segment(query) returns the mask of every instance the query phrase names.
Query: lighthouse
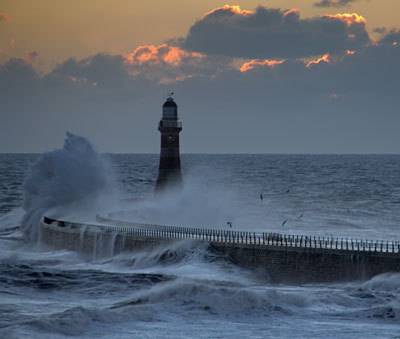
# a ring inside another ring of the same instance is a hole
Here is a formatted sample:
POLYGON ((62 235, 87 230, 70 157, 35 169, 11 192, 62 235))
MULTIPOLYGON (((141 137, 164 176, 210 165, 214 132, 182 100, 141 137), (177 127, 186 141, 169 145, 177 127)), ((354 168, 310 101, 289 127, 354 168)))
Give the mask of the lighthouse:
POLYGON ((158 177, 156 185, 156 190, 159 191, 170 185, 180 185, 182 181, 181 175, 180 160, 179 134, 182 129, 182 124, 178 117, 178 109, 177 105, 173 99, 171 94, 166 100, 162 107, 162 116, 158 128, 161 134, 161 146, 158 177))

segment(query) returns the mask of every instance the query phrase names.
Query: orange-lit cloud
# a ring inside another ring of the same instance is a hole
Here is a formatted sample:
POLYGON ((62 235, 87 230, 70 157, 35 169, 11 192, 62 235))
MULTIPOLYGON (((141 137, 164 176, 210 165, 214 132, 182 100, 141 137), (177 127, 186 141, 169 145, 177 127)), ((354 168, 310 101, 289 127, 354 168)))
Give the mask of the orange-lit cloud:
POLYGON ((11 16, 5 13, 0 11, 0 22, 2 21, 6 21, 6 22, 11 20, 11 16))
POLYGON ((136 49, 124 56, 126 63, 139 65, 146 64, 158 64, 163 63, 172 66, 179 66, 184 61, 188 59, 201 59, 205 57, 202 53, 194 52, 187 51, 179 47, 171 46, 164 44, 156 46, 157 45, 145 45, 137 47, 136 49))
POLYGON ((33 51, 29 53, 28 53, 25 59, 28 63, 32 63, 36 61, 36 60, 39 56, 39 53, 37 51, 33 51))
POLYGON ((268 59, 262 60, 254 59, 256 60, 251 60, 242 64, 240 68, 240 72, 244 73, 258 67, 264 67, 273 68, 285 62, 285 60, 281 59, 268 59))
POLYGON ((317 65, 323 63, 331 63, 332 61, 331 57, 329 53, 327 53, 315 59, 310 60, 305 63, 306 67, 309 68, 313 66, 313 65, 317 65))
POLYGON ((337 13, 339 14, 329 15, 324 15, 325 18, 328 18, 342 21, 343 22, 350 26, 354 24, 366 24, 366 19, 362 16, 356 13, 337 13))
POLYGON ((220 13, 224 12, 228 12, 232 14, 239 15, 247 16, 248 15, 254 14, 254 11, 248 10, 243 10, 237 5, 227 5, 227 4, 223 6, 212 10, 208 12, 204 15, 205 17, 211 15, 220 13))
POLYGON ((291 8, 293 9, 289 9, 284 12, 284 16, 287 17, 291 15, 300 16, 300 10, 296 8, 291 8))
POLYGON ((123 56, 125 63, 129 70, 130 74, 134 76, 141 75, 152 81, 156 81, 160 84, 169 84, 179 82, 194 77, 212 73, 217 70, 215 62, 215 57, 214 59, 201 53, 187 50, 177 46, 172 46, 165 43, 160 45, 143 45, 136 48, 131 52, 123 56))

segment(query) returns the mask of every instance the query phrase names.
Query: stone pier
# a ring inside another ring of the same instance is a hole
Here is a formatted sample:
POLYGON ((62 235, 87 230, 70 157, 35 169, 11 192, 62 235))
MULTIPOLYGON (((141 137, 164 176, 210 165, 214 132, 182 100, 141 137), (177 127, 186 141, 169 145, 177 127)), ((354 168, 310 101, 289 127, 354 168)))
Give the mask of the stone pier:
POLYGON ((106 255, 112 255, 125 251, 135 251, 147 248, 152 248, 174 242, 188 240, 201 243, 207 243, 210 250, 222 254, 229 261, 242 267, 253 269, 262 274, 270 281, 276 283, 297 283, 330 282, 361 280, 366 280, 378 274, 389 272, 400 272, 400 243, 396 241, 392 242, 327 238, 269 233, 238 232, 229 230, 143 224, 119 221, 98 217, 99 224, 88 224, 76 223, 44 217, 41 223, 41 241, 45 244, 52 247, 79 251, 94 258, 106 255))

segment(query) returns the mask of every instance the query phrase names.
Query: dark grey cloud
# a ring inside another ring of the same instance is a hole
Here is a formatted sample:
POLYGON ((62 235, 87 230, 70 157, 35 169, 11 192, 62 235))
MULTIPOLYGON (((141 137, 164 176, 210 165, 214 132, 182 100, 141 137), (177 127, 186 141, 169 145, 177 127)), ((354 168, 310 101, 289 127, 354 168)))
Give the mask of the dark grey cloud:
MULTIPOLYGON (((162 102, 168 92, 174 90, 184 124, 182 139, 183 150, 189 152, 400 152, 400 136, 397 129, 400 124, 398 88, 400 84, 400 46, 395 42, 400 41, 400 33, 392 30, 378 42, 357 50, 352 54, 338 55, 307 67, 300 60, 290 60, 273 67, 259 63, 246 73, 232 67, 221 68, 217 61, 212 74, 210 60, 206 60, 209 73, 185 78, 181 81, 165 84, 146 75, 153 70, 147 64, 142 70, 138 66, 132 74, 132 67, 123 56, 98 55, 82 60, 70 59, 60 64, 51 72, 43 76, 37 73, 30 64, 22 60, 12 60, 0 66, 0 132, 2 136, 0 151, 29 151, 49 148, 62 141, 65 129, 88 136, 103 150, 125 152, 158 152, 159 135, 156 128, 162 102)), ((161 71, 160 64, 155 62, 157 72, 161 71)), ((172 65, 165 65, 167 73, 172 65)))
POLYGON ((129 80, 125 67, 123 57, 119 56, 103 54, 99 54, 79 61, 72 58, 55 67, 55 69, 50 73, 48 77, 53 78, 61 78, 69 80, 72 83, 91 86, 115 86, 122 85, 129 80))
POLYGON ((385 27, 377 27, 373 29, 373 32, 376 33, 381 34, 385 34, 387 32, 387 28, 385 27))
POLYGON ((381 37, 380 42, 381 45, 398 46, 400 45, 400 30, 394 30, 387 31, 385 35, 381 37))
POLYGON ((355 14, 317 17, 302 19, 297 11, 293 10, 270 9, 260 6, 254 12, 243 11, 233 6, 225 6, 209 13, 192 26, 182 44, 184 48, 208 54, 215 54, 245 58, 297 58, 328 53, 338 53, 345 50, 359 48, 371 42, 365 27, 365 19, 355 14))
POLYGON ((21 94, 23 91, 30 90, 37 85, 38 82, 40 81, 39 76, 32 66, 24 60, 14 58, 5 63, 0 66, 0 91, 5 95, 11 91, 17 91, 17 94, 21 94))
POLYGON ((325 8, 332 7, 337 7, 335 8, 347 6, 353 3, 358 0, 320 0, 314 3, 315 8, 316 7, 321 7, 325 8))
POLYGON ((0 66, 0 133, 2 137, 0 152, 39 152, 53 148, 61 141, 66 130, 87 136, 95 142, 101 149, 124 152, 149 150, 146 146, 151 145, 153 124, 159 115, 159 99, 165 96, 156 85, 147 81, 146 77, 139 75, 133 78, 127 70, 122 56, 116 56, 100 54, 83 60, 70 59, 58 65, 53 71, 44 75, 37 73, 27 60, 12 60, 0 66))

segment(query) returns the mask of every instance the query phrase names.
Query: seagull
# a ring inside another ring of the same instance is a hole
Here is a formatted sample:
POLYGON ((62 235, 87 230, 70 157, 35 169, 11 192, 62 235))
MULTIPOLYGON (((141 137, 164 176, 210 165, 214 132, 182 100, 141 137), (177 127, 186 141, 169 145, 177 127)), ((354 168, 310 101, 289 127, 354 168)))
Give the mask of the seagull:
POLYGON ((298 219, 301 219, 303 217, 303 213, 301 213, 298 217, 298 219))
POLYGON ((260 193, 260 200, 263 201, 263 195, 264 194, 260 193))
POLYGON ((227 226, 228 224, 231 229, 232 227, 232 222, 228 221, 227 224, 227 226))
POLYGON ((287 189, 285 193, 289 193, 290 191, 290 189, 287 189))
POLYGON ((281 226, 285 226, 286 222, 287 224, 288 219, 286 219, 282 222, 281 226))

